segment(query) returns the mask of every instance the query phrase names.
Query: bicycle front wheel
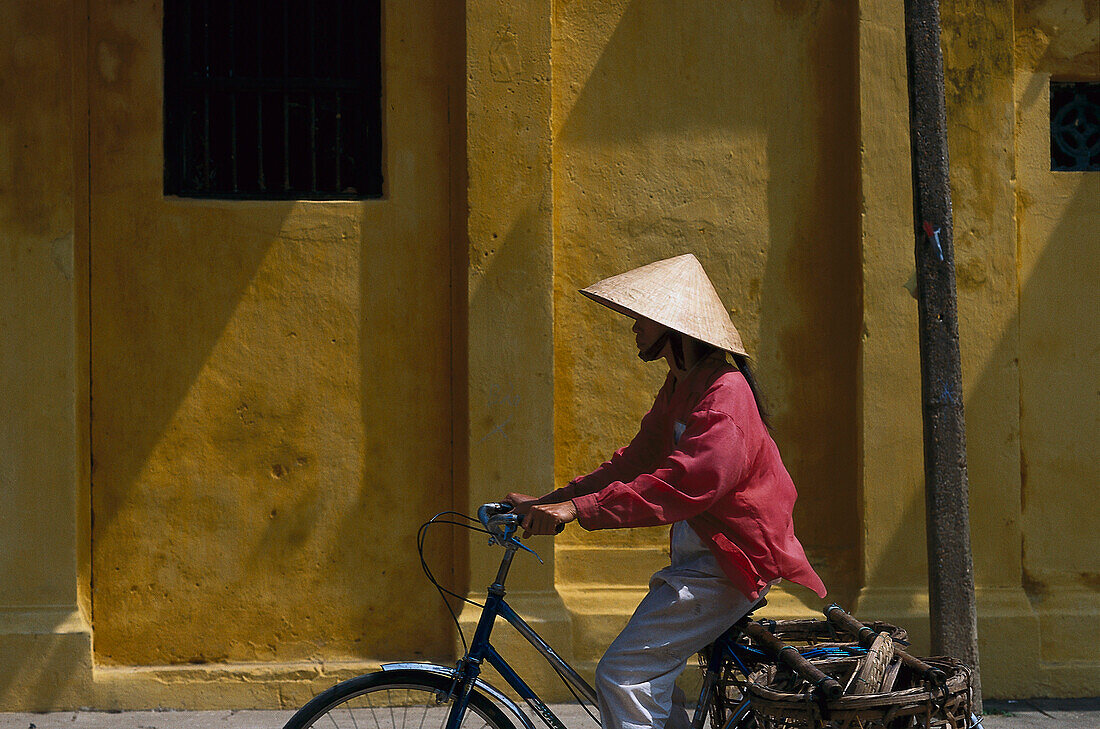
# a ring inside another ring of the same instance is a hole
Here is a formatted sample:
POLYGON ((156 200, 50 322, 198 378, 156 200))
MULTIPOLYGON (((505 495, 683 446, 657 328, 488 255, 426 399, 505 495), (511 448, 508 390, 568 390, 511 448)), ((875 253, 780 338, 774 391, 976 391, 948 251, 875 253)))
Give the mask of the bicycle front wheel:
MULTIPOLYGON (((445 726, 452 704, 449 695, 454 681, 449 677, 421 670, 382 671, 353 678, 336 685, 312 699, 287 722, 283 729, 308 729, 312 727, 332 729, 440 729, 445 726)), ((516 729, 504 713, 484 694, 475 689, 471 696, 461 727, 465 729, 516 729)))

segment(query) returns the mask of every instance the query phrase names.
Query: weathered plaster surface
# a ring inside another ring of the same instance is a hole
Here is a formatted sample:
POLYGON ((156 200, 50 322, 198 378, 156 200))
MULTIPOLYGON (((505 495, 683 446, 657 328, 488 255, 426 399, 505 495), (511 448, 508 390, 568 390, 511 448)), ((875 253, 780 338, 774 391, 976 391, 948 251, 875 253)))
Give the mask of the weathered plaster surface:
MULTIPOLYGON (((216 202, 165 198, 161 190, 160 4, 94 2, 91 9, 91 219, 93 594, 96 659, 103 665, 138 666, 196 663, 361 660, 383 656, 449 655, 451 638, 435 591, 421 576, 414 547, 417 525, 452 504, 451 457, 449 97, 457 49, 447 14, 435 5, 394 5, 386 15, 387 143, 385 198, 366 202, 216 202)), ((440 550, 432 566, 449 575, 450 550, 440 550)))

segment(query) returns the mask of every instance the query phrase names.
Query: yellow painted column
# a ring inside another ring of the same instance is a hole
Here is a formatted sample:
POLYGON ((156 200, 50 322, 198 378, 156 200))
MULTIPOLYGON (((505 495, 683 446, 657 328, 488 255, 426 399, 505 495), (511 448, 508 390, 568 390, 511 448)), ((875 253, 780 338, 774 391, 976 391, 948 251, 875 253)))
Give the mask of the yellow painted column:
POLYGON ((927 646, 928 622, 920 391, 916 303, 903 286, 914 272, 912 245, 912 192, 910 180, 904 25, 901 5, 865 1, 860 4, 859 39, 862 217, 863 322, 859 365, 862 379, 860 503, 862 526, 861 588, 854 610, 859 617, 887 620, 904 626, 919 643, 927 646))
POLYGON ((89 702, 92 676, 91 631, 88 620, 85 409, 85 292, 82 214, 86 220, 84 169, 86 129, 77 110, 83 103, 83 15, 75 5, 57 4, 47 13, 38 2, 6 2, 0 10, 0 109, 0 268, 0 398, 6 414, 0 420, 0 556, 0 710, 44 710, 78 706, 89 702))
MULTIPOLYGON (((554 488, 553 403, 553 268, 550 97, 551 4, 540 0, 512 3, 495 0, 476 0, 467 4, 467 131, 469 219, 468 312, 468 512, 513 490, 538 495, 554 488)), ((553 540, 543 537, 527 542, 545 561, 540 565, 530 554, 518 553, 508 583, 508 600, 562 655, 571 656, 569 617, 554 587, 553 540)), ((544 698, 566 693, 547 665, 502 621, 493 642, 537 686, 544 698)), ((469 539, 469 589, 471 598, 481 602, 499 564, 501 549, 487 547, 484 535, 476 534, 469 539)), ((480 611, 467 605, 460 622, 469 638, 480 611)))

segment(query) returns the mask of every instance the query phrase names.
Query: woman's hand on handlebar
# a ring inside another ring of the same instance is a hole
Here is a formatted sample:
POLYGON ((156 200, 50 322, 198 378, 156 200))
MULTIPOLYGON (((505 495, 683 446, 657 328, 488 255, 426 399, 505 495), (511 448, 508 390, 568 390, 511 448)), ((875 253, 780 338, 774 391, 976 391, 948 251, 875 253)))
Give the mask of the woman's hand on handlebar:
POLYGON ((527 514, 531 507, 538 501, 537 497, 527 495, 513 492, 508 494, 502 501, 513 506, 513 513, 523 516, 527 514))
POLYGON ((527 538, 533 535, 553 535, 559 532, 564 525, 576 519, 577 515, 576 508, 571 500, 558 503, 542 504, 527 504, 528 509, 521 525, 524 530, 523 538, 527 538))

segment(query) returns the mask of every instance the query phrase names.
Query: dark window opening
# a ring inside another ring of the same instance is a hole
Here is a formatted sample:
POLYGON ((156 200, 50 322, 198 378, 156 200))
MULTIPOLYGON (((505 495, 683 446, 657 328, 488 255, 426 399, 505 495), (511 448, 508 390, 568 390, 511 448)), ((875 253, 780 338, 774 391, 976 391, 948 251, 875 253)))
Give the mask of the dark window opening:
POLYGON ((381 63, 380 8, 378 0, 165 0, 164 46, 165 142, 165 194, 189 197, 275 199, 357 199, 382 196, 381 63))
POLYGON ((1052 81, 1050 87, 1051 169, 1058 171, 1100 171, 1100 82, 1068 82, 1052 81))

